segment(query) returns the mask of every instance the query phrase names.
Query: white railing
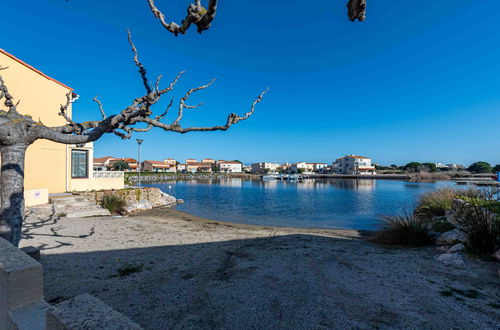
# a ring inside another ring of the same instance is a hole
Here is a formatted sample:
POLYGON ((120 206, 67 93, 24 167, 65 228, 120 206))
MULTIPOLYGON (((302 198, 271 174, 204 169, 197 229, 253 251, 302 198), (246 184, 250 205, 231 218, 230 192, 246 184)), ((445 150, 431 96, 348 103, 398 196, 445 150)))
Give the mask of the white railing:
POLYGON ((124 178, 124 172, 122 171, 94 171, 93 173, 93 177, 97 179, 114 178, 124 178))

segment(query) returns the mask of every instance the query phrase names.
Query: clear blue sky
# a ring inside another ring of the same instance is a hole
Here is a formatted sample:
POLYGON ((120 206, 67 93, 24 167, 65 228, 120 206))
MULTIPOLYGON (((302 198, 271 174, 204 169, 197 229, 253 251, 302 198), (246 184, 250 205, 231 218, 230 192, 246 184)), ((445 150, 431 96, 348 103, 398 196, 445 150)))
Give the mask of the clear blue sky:
MULTIPOLYGON (((95 143, 96 156, 136 156, 136 137, 144 138, 143 159, 196 158, 238 159, 245 162, 264 161, 331 161, 342 155, 353 153, 369 156, 383 164, 423 161, 468 164, 479 159, 500 164, 500 22, 497 14, 500 10, 500 0, 405 0, 395 1, 373 0, 368 2, 367 20, 363 23, 352 23, 347 20, 344 0, 293 1, 257 0, 220 1, 218 13, 211 29, 200 35, 193 30, 177 38, 164 31, 150 13, 145 0, 30 0, 26 1, 3 1, 0 46, 49 75, 73 87, 81 96, 74 108, 76 120, 99 119, 99 111, 90 99, 98 94, 109 114, 119 111, 143 92, 137 71, 131 60, 125 29, 131 29, 143 63, 147 66, 152 80, 161 72, 165 84, 179 71, 186 70, 185 76, 172 95, 178 99, 186 90, 216 77, 217 84, 193 98, 192 103, 203 101, 206 106, 185 112, 184 125, 213 125, 223 123, 229 112, 245 113, 255 95, 268 86, 272 87, 252 118, 233 127, 227 132, 179 134, 157 130, 135 136, 129 142, 110 135, 95 143)), ((157 5, 168 14, 168 19, 180 21, 189 1, 157 0, 157 5)))

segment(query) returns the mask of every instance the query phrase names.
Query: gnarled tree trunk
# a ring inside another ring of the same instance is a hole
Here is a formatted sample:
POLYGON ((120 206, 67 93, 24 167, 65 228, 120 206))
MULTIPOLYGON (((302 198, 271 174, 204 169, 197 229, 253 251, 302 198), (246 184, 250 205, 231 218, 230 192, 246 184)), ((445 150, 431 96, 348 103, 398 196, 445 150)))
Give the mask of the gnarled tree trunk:
POLYGON ((24 209, 25 205, 24 198, 24 171, 25 157, 27 146, 26 144, 15 144, 13 145, 0 145, 1 161, 0 188, 1 205, 0 224, 0 237, 10 241, 13 245, 18 246, 21 238, 22 229, 22 225, 24 218, 24 209))

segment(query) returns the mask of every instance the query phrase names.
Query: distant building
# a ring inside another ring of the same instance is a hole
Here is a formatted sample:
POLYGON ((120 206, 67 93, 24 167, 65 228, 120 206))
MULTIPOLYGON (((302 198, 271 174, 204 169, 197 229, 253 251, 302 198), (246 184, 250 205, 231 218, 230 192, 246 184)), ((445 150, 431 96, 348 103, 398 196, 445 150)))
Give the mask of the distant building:
POLYGON ((169 159, 165 159, 164 158, 163 163, 168 164, 176 165, 177 163, 177 161, 176 160, 172 158, 167 158, 169 159))
POLYGON ((465 166, 460 164, 447 164, 445 165, 449 168, 447 169, 454 170, 464 170, 465 168, 465 166))
POLYGON ((370 158, 361 156, 353 155, 347 155, 338 159, 332 164, 332 169, 333 173, 340 174, 363 175, 369 175, 376 174, 376 170, 374 166, 372 166, 370 158))
POLYGON ((190 163, 194 163, 199 162, 195 159, 186 159, 185 163, 187 164, 190 163))
POLYGON ((145 161, 144 161, 142 165, 143 165, 142 169, 143 171, 158 172, 170 172, 175 173, 176 171, 176 165, 174 164, 166 164, 166 163, 162 161, 147 160, 145 161))
POLYGON ((242 171, 242 165, 240 162, 232 161, 218 161, 217 163, 217 167, 220 172, 231 173, 241 173, 242 171))
POLYGON ((313 167, 312 165, 305 162, 300 162, 296 163, 293 163, 289 168, 288 172, 292 174, 300 173, 307 174, 311 174, 313 171, 313 167))
POLYGON ((187 165, 185 164, 178 163, 176 167, 178 172, 180 172, 185 173, 187 169, 187 165))
POLYGON ((448 169, 448 165, 441 163, 435 163, 436 168, 439 169, 448 169))
POLYGON ((326 168, 328 165, 325 163, 318 163, 298 162, 300 163, 295 163, 290 165, 287 172, 293 174, 297 173, 301 173, 308 174, 317 173, 321 171, 321 169, 326 168))
POLYGON ((108 171, 110 167, 110 160, 115 159, 115 158, 110 156, 107 156, 103 157, 93 158, 93 170, 96 171, 108 171))
POLYGON ((198 172, 212 172, 212 165, 211 163, 201 162, 186 162, 185 168, 186 166, 185 172, 189 172, 193 173, 198 172))
POLYGON ((205 163, 216 164, 216 161, 213 159, 209 158, 205 158, 204 160, 203 158, 201 162, 205 163))
POLYGON ((121 161, 126 162, 129 166, 131 168, 124 171, 136 171, 137 169, 137 160, 136 160, 132 158, 119 158, 108 156, 105 157, 93 158, 93 170, 96 171, 105 171, 114 170, 114 164, 121 161))
POLYGON ((280 164, 275 163, 261 162, 259 163, 255 163, 251 164, 251 173, 256 174, 275 173, 280 166, 280 164))

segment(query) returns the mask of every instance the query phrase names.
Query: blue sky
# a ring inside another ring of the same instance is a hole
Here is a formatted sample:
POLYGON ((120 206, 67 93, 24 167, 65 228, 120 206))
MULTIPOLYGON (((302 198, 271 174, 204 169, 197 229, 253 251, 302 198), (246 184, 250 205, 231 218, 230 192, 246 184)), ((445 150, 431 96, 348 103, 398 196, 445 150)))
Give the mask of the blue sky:
MULTIPOLYGON (((331 161, 342 155, 354 153, 372 157, 375 162, 385 164, 421 161, 469 164, 477 159, 500 164, 499 124, 500 120, 500 23, 495 15, 500 9, 499 0, 453 0, 424 1, 404 0, 393 2, 380 0, 368 2, 367 20, 363 23, 352 23, 347 20, 344 0, 293 1, 265 0, 220 1, 218 13, 211 29, 199 35, 194 29, 178 38, 164 31, 148 10, 146 0, 69 0, 4 1, 0 46, 49 75, 73 87, 81 97, 74 106, 75 118, 79 120, 99 119, 99 112, 91 97, 99 95, 108 114, 118 112, 143 92, 138 74, 131 60, 125 29, 131 29, 142 60, 153 79, 160 73, 166 85, 181 69, 188 71, 172 95, 178 100, 187 89, 207 82, 213 77, 218 79, 213 86, 192 98, 192 103, 205 102, 203 107, 185 112, 184 126, 223 124, 229 112, 245 113, 254 97, 269 85, 271 89, 257 109, 254 116, 224 132, 179 134, 157 130, 135 136, 129 142, 110 135, 95 143, 96 156, 137 156, 135 138, 144 138, 143 159, 196 158, 238 159, 245 162, 264 161, 331 161)), ((181 21, 189 1, 157 0, 157 6, 167 14, 169 20, 181 21)), ((155 109, 162 111, 164 102, 155 109)))

